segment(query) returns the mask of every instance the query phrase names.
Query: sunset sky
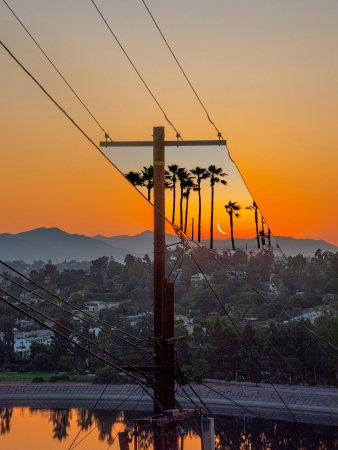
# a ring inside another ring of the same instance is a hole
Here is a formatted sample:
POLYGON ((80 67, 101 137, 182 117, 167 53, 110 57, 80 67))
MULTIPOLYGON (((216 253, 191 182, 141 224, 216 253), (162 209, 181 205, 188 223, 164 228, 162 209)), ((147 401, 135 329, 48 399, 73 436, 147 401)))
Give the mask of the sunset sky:
MULTIPOLYGON (((216 0, 148 0, 147 4, 213 120, 222 133, 229 149, 273 233, 301 238, 324 239, 338 246, 338 150, 337 106, 338 102, 338 2, 334 0, 283 0, 232 1, 216 0)), ((39 227, 58 227, 68 232, 95 235, 135 234, 152 227, 151 207, 107 160, 93 147, 11 58, 1 46, 0 121, 1 212, 0 233, 15 233, 39 227)), ((90 110, 114 140, 151 140, 154 126, 166 126, 166 139, 175 140, 175 134, 106 27, 90 0, 29 0, 6 0, 30 32, 90 110)), ((156 29, 141 0, 97 0, 97 5, 167 115, 184 139, 216 139, 217 135, 156 29)), ((97 144, 104 138, 103 133, 53 69, 8 9, 4 2, 0 2, 1 40, 18 59, 97 144)), ((222 206, 231 199, 245 206, 250 199, 238 181, 239 177, 222 146, 215 162, 213 154, 201 149, 178 150, 167 149, 167 161, 192 169, 199 163, 219 165, 228 175, 228 186, 216 187, 220 197, 215 218, 228 233, 228 219, 222 206)), ((124 148, 105 153, 123 171, 136 170, 151 163, 150 151, 139 149, 139 160, 124 148)), ((237 221, 242 236, 253 237, 253 212, 243 211, 242 218, 237 221)), ((210 192, 207 181, 202 188, 207 209, 210 192)), ((205 238, 209 212, 205 209, 205 238)), ((222 235, 215 229, 215 240, 222 235)), ((192 214, 196 215, 196 209, 192 204, 192 214)))

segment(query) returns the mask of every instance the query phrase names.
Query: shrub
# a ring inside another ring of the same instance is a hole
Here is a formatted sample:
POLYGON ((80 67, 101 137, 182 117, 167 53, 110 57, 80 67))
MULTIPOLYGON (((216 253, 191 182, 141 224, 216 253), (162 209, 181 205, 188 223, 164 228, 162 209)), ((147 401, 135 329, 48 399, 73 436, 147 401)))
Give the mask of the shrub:
POLYGON ((50 377, 49 382, 51 383, 63 381, 70 381, 70 379, 68 375, 63 375, 57 376, 58 375, 50 377))
POLYGON ((121 383, 122 379, 118 373, 115 369, 109 366, 105 366, 107 367, 102 367, 97 369, 95 372, 95 377, 94 382, 100 384, 116 384, 121 383))
POLYGON ((42 377, 34 377, 31 382, 34 383, 41 383, 45 382, 44 378, 42 377))

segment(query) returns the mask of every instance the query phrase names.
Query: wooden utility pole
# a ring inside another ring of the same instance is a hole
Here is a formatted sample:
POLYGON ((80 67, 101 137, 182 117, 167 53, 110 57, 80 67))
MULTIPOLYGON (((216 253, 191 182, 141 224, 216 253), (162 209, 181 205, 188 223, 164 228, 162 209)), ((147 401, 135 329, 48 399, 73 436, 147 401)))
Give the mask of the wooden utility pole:
MULTIPOLYGON (((154 389, 154 416, 136 421, 139 427, 147 423, 155 428, 154 450, 176 449, 178 444, 169 444, 168 432, 174 441, 178 443, 180 433, 177 429, 177 423, 189 417, 200 414, 197 409, 183 409, 175 410, 175 368, 174 345, 180 338, 174 338, 174 284, 164 277, 166 265, 165 260, 165 146, 185 147, 190 146, 218 146, 226 144, 225 140, 195 141, 165 141, 164 127, 153 127, 153 141, 100 142, 100 147, 153 147, 154 210, 154 339, 154 366, 138 368, 141 370, 154 372, 157 383, 154 389)), ((128 436, 121 433, 121 445, 129 445, 127 441, 128 436)), ((137 449, 137 426, 134 432, 134 448, 137 449)))
MULTIPOLYGON (((161 342, 158 340, 162 338, 162 281, 165 276, 165 212, 164 189, 164 169, 165 165, 164 146, 164 127, 154 127, 153 132, 153 167, 154 189, 154 335, 155 341, 154 356, 154 366, 162 366, 162 359, 161 342)), ((158 383, 157 387, 154 390, 154 414, 161 414, 162 396, 162 391, 159 385, 161 381, 160 372, 156 376, 158 383)))

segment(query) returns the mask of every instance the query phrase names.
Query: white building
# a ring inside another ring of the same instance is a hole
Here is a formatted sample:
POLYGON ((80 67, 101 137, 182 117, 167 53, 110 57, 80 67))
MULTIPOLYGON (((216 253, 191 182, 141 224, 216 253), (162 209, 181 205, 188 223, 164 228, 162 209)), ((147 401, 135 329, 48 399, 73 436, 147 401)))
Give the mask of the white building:
POLYGON ((96 312, 96 313, 102 310, 107 308, 107 303, 102 301, 89 301, 84 303, 85 305, 85 310, 89 312, 96 312))
MULTIPOLYGON (((14 351, 19 353, 21 357, 25 357, 26 352, 29 351, 30 347, 32 343, 39 343, 47 345, 50 345, 52 341, 53 332, 48 330, 39 330, 27 332, 28 331, 23 331, 13 330, 14 336, 14 351)), ((3 339, 4 332, 0 332, 0 339, 3 339)))
POLYGON ((196 286, 198 286, 198 283, 202 281, 210 281, 211 276, 209 275, 203 275, 202 273, 199 273, 195 274, 190 277, 191 285, 195 287, 196 286))

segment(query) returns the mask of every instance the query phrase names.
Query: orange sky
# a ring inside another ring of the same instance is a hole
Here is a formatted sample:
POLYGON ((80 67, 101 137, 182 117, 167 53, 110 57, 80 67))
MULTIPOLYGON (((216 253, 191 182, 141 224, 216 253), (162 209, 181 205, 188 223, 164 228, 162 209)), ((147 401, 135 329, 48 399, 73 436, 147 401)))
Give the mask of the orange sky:
MULTIPOLYGON (((338 98, 337 73, 338 3, 327 0, 319 3, 313 0, 247 2, 243 0, 203 2, 199 0, 160 2, 149 0, 148 5, 213 119, 227 140, 229 148, 274 234, 323 239, 338 245, 337 152, 338 130, 336 107, 338 98)), ((152 227, 151 208, 132 191, 122 178, 54 106, 1 48, 0 166, 1 170, 0 188, 2 193, 0 232, 14 233, 42 226, 56 226, 66 231, 94 235, 134 234, 152 227)), ((12 0, 10 5, 90 109, 115 140, 151 140, 153 126, 165 125, 167 139, 175 139, 174 133, 114 41, 90 3, 76 3, 34 0, 28 4, 12 0)), ((216 134, 151 22, 140 1, 114 2, 100 0, 99 6, 137 67, 184 139, 216 139, 216 134)), ((3 42, 97 143, 103 139, 103 134, 52 69, 2 2, 0 6, 0 24, 3 42)), ((247 210, 238 222, 246 234, 251 214, 247 210)), ((195 157, 182 155, 182 165, 195 167, 195 157)), ((220 209, 217 216, 226 232, 227 218, 220 209)), ((132 165, 131 157, 124 153, 126 165, 132 165)), ((229 168, 225 159, 223 168, 226 173, 229 168)), ((234 193, 233 201, 241 201, 234 193)), ((209 193, 205 184, 203 195, 209 193)))

